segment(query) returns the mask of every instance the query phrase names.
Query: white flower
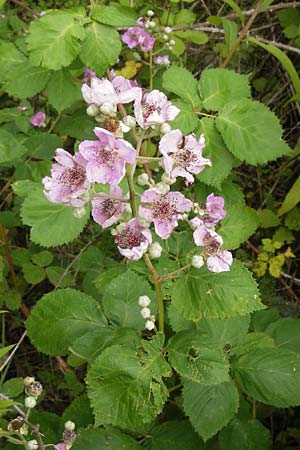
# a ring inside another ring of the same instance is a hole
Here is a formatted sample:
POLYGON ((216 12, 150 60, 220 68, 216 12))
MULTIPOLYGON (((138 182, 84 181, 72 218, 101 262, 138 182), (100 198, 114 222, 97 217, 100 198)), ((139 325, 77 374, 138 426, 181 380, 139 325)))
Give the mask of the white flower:
POLYGON ((138 304, 142 307, 146 307, 150 305, 151 301, 149 297, 145 295, 144 296, 140 296, 138 300, 138 304))
POLYGON ((32 409, 36 406, 36 402, 37 403, 35 398, 30 396, 25 398, 25 407, 31 409, 32 409))
POLYGON ((146 329, 150 331, 152 331, 155 327, 155 323, 153 321, 149 320, 147 320, 145 326, 146 329))
POLYGON ((140 311, 142 317, 145 319, 146 319, 150 318, 151 314, 151 310, 149 308, 145 307, 140 311))
POLYGON ((65 430, 70 431, 74 431, 75 429, 75 423, 69 420, 70 421, 65 422, 64 426, 65 430))
POLYGON ((204 264, 204 260, 202 256, 200 255, 194 255, 192 258, 191 265, 196 268, 200 269, 204 264))
POLYGON ((35 440, 31 440, 27 442, 27 446, 29 450, 37 450, 39 447, 38 442, 35 440))
POLYGON ((154 243, 150 245, 148 250, 149 254, 150 257, 156 259, 160 258, 162 252, 162 248, 160 244, 158 242, 154 242, 154 243))

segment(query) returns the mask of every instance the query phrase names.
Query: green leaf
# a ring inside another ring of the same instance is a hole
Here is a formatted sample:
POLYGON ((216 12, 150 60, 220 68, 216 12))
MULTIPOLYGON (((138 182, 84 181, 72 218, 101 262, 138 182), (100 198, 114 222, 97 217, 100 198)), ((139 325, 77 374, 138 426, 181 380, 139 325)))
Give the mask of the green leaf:
POLYGON ((61 147, 62 143, 58 136, 54 134, 50 134, 46 133, 38 132, 25 140, 24 143, 28 150, 28 154, 31 158, 40 159, 50 160, 53 158, 56 148, 61 147))
POLYGON ((191 104, 194 108, 200 103, 200 99, 198 93, 197 87, 197 83, 191 72, 184 68, 176 66, 172 66, 164 72, 163 79, 163 86, 166 90, 175 94, 191 104))
POLYGON ((260 311, 254 312, 251 318, 251 326, 255 332, 265 332, 265 331, 269 324, 278 320, 279 320, 280 316, 278 312, 277 308, 273 307, 274 308, 270 308, 260 311))
POLYGON ((195 383, 190 381, 184 381, 183 398, 184 411, 188 415, 193 426, 205 442, 214 435, 230 421, 237 412, 239 403, 239 397, 237 389, 231 379, 231 381, 216 385, 209 386, 195 383))
POLYGON ((250 97, 251 95, 249 84, 249 76, 239 74, 231 70, 219 68, 213 68, 202 71, 199 83, 199 89, 204 109, 218 111, 228 103, 233 100, 237 100, 244 97, 250 97))
POLYGON ((149 450, 203 450, 204 446, 198 435, 197 435, 188 421, 176 420, 165 422, 154 427, 151 431, 151 439, 146 442, 146 449, 149 450))
POLYGON ((75 450, 98 450, 102 449, 109 450, 140 450, 141 448, 135 439, 116 429, 110 428, 102 428, 100 429, 93 429, 83 430, 77 438, 75 442, 72 447, 75 450))
POLYGON ((50 265, 53 260, 53 256, 52 253, 46 250, 43 250, 43 251, 36 253, 31 256, 31 259, 33 263, 40 267, 45 267, 50 265))
POLYGON ((26 153, 26 149, 17 139, 13 134, 1 128, 0 131, 0 165, 10 166, 14 166, 26 153))
POLYGON ((220 433, 218 437, 220 450, 269 450, 271 442, 269 430, 262 425, 259 421, 255 419, 245 420, 235 419, 224 429, 220 433))
POLYGON ((224 0, 232 9, 239 17, 241 21, 242 24, 244 24, 244 15, 242 11, 238 5, 234 0, 224 0))
POLYGON ((152 301, 150 306, 152 314, 156 314, 156 303, 154 294, 148 282, 142 277, 129 270, 126 271, 126 272, 114 278, 106 288, 102 301, 103 307, 106 315, 110 321, 122 327, 129 327, 141 330, 145 329, 145 319, 142 318, 140 312, 141 308, 138 303, 139 296, 148 295, 152 301))
POLYGON ((96 426, 103 424, 111 424, 123 428, 134 428, 151 421, 160 413, 169 394, 161 378, 170 376, 170 368, 164 358, 160 347, 162 343, 160 337, 156 337, 151 341, 142 341, 140 350, 135 351, 128 347, 117 345, 106 349, 94 362, 88 372, 87 379, 88 393, 95 415, 96 426))
POLYGON ((222 49, 221 54, 224 58, 228 55, 230 50, 232 47, 238 36, 238 27, 236 23, 236 22, 229 20, 225 18, 222 18, 222 22, 224 31, 225 39, 225 46, 224 44, 220 44, 220 48, 222 49))
POLYGON ((138 18, 136 11, 132 8, 115 4, 114 5, 106 6, 102 5, 97 7, 92 14, 92 19, 106 25, 118 27, 122 27, 135 26, 138 18))
POLYGON ((24 390, 24 385, 23 378, 19 377, 17 378, 11 378, 7 381, 1 386, 1 393, 11 398, 14 398, 19 396, 24 390))
POLYGON ((62 71, 53 72, 47 85, 48 98, 49 102, 56 110, 60 112, 69 107, 78 100, 80 100, 81 96, 80 83, 76 82, 69 71, 65 70, 60 70, 62 71))
POLYGON ((20 98, 28 98, 33 96, 42 90, 45 86, 49 78, 50 74, 48 70, 41 67, 36 67, 32 66, 27 63, 24 63, 11 71, 9 79, 5 82, 3 86, 3 90, 12 96, 16 96, 20 98))
POLYGON ((238 158, 252 164, 264 164, 290 152, 289 146, 281 139, 282 131, 278 118, 264 104, 244 98, 243 99, 230 102, 220 111, 220 115, 216 120, 216 124, 229 150, 238 158))
POLYGON ((268 209, 265 209, 257 211, 260 224, 261 227, 264 228, 277 227, 279 224, 280 226, 280 221, 277 215, 272 211, 268 209))
POLYGON ((6 294, 3 294, 3 298, 4 302, 8 309, 12 310, 16 310, 19 309, 22 302, 21 294, 16 290, 14 289, 9 289, 9 290, 4 293, 6 294))
POLYGON ((188 134, 194 131, 198 125, 199 121, 196 115, 193 110, 192 105, 188 102, 179 98, 180 99, 175 99, 172 103, 180 109, 180 113, 177 116, 171 123, 172 129, 180 129, 184 135, 188 134))
POLYGON ((21 51, 19 51, 13 43, 1 42, 0 53, 0 74, 1 80, 5 80, 9 79, 10 74, 11 70, 15 69, 15 68, 20 66, 27 62, 26 58, 21 51))
POLYGON ((3 358, 11 349, 15 347, 16 344, 14 344, 0 348, 0 358, 3 358))
POLYGON ((73 274, 69 272, 65 275, 64 276, 65 270, 65 268, 60 266, 51 266, 44 269, 46 270, 46 274, 51 284, 52 283, 55 287, 59 282, 59 287, 62 288, 68 287, 72 285, 73 281, 73 274), (61 280, 62 276, 64 278, 61 280))
POLYGON ((81 292, 73 289, 68 288, 51 292, 43 296, 33 308, 30 316, 26 323, 27 332, 31 341, 39 351, 49 355, 66 355, 69 346, 79 337, 97 327, 105 327, 107 323, 98 303, 92 298, 81 292))
POLYGON ((174 25, 180 26, 181 25, 192 25, 195 21, 197 17, 195 13, 192 11, 188 9, 181 9, 175 16, 174 21, 174 25))
POLYGON ((31 192, 25 199, 22 205, 21 212, 21 217, 24 224, 32 226, 30 236, 32 241, 46 247, 57 246, 74 240, 82 231, 88 219, 89 215, 88 211, 82 218, 78 219, 73 216, 73 208, 65 205, 50 203, 44 195, 40 188, 31 192))
POLYGON ((274 348, 275 344, 273 339, 265 333, 250 333, 241 337, 239 341, 233 346, 232 350, 232 354, 239 357, 248 353, 252 352, 253 350, 267 348, 274 348))
POLYGON ((198 320, 203 317, 212 318, 223 318, 249 314, 251 312, 264 308, 259 299, 259 294, 256 283, 252 277, 252 275, 239 261, 235 260, 229 272, 215 273, 209 272, 205 267, 191 270, 183 277, 176 282, 173 289, 172 300, 174 306, 180 314, 187 319, 198 320))
POLYGON ((278 215, 280 216, 290 211, 291 210, 299 203, 300 199, 300 176, 299 176, 287 194, 280 208, 279 207, 278 215))
POLYGON ((292 318, 284 318, 276 321, 268 325, 264 332, 273 338, 277 347, 294 351, 294 352, 299 353, 300 351, 300 320, 292 318))
POLYGON ((178 333, 170 339, 167 349, 171 366, 183 377, 194 382, 208 385, 215 384, 219 384, 228 381, 229 364, 223 350, 217 347, 214 342, 204 335, 194 330, 184 331, 178 333))
POLYGON ((97 75, 103 75, 106 70, 115 64, 121 51, 121 41, 118 33, 114 28, 94 22, 86 28, 86 37, 83 42, 81 50, 80 57, 84 64, 97 72, 97 75))
POLYGON ((212 163, 211 167, 207 166, 201 173, 197 175, 197 179, 204 183, 215 187, 219 189, 221 188, 221 184, 228 176, 232 170, 234 158, 226 148, 221 136, 216 128, 214 119, 204 117, 199 123, 201 127, 201 131, 204 135, 206 144, 203 150, 203 156, 210 159, 212 163))
POLYGON ((63 135, 68 135, 71 137, 78 139, 88 139, 95 140, 95 134, 92 132, 95 127, 95 121, 88 117, 86 113, 86 109, 81 109, 83 110, 78 110, 67 115, 64 115, 55 128, 55 130, 59 133, 63 135))
POLYGON ((29 263, 27 263, 23 264, 22 268, 23 274, 24 272, 24 277, 27 282, 34 285, 39 283, 45 278, 46 274, 44 269, 33 264, 29 263))
POLYGON ((208 35, 204 32, 199 30, 185 30, 183 31, 176 31, 175 36, 176 36, 184 40, 194 43, 198 45, 203 45, 207 43, 209 39, 208 35))
POLYGON ((60 14, 48 12, 46 15, 31 22, 27 39, 30 60, 33 65, 40 66, 50 69, 57 70, 67 66, 72 62, 79 53, 81 47, 79 41, 83 39, 85 35, 84 28, 75 21, 75 16, 66 12, 61 12, 60 14))
POLYGON ((64 411, 62 417, 64 423, 70 420, 76 423, 76 429, 84 428, 94 423, 93 415, 91 410, 90 403, 86 395, 82 395, 75 398, 68 406, 64 411))
POLYGON ((196 323, 197 327, 197 330, 208 335, 209 339, 215 343, 219 347, 223 349, 225 345, 231 344, 231 346, 238 341, 242 337, 246 335, 248 330, 250 321, 250 317, 248 316, 232 317, 225 319, 208 319, 204 318, 200 320, 196 323))
POLYGON ((300 369, 300 355, 283 348, 271 348, 269 349, 257 349, 239 358, 233 365, 234 375, 242 390, 255 399, 259 401, 279 408, 300 405, 300 379, 299 375, 300 369))
POLYGON ((232 250, 238 248, 241 244, 253 234, 258 227, 259 223, 257 212, 253 209, 246 206, 241 206, 237 205, 231 207, 226 210, 227 213, 224 219, 222 220, 220 228, 219 227, 218 232, 222 237, 224 242, 223 247, 232 250))

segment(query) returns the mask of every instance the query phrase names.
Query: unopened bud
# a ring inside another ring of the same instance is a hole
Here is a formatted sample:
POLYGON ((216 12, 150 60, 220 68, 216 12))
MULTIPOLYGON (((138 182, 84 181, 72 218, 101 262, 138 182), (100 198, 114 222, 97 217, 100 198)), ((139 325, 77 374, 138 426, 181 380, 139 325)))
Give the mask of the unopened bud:
POLYGON ((39 445, 37 441, 35 440, 31 440, 27 442, 27 446, 29 450, 37 450, 39 447, 39 445))
POLYGON ((84 206, 80 207, 78 207, 73 209, 73 215, 74 217, 79 219, 83 217, 85 214, 86 210, 84 206))
POLYGON ((154 14, 155 14, 153 10, 148 10, 147 12, 147 16, 150 17, 154 16, 154 14))
POLYGON ((155 189, 157 190, 163 195, 169 192, 170 188, 171 187, 167 184, 162 182, 160 182, 155 185, 155 189))
POLYGON ((165 33, 169 34, 170 33, 172 32, 172 28, 170 27, 165 27, 164 29, 165 33))
POLYGON ((150 331, 152 331, 155 327, 155 323, 153 321, 149 320, 147 320, 145 326, 146 329, 150 331))
POLYGON ((171 131, 171 126, 167 123, 163 123, 160 127, 160 129, 161 133, 165 134, 171 131))
POLYGON ((141 186, 149 185, 149 179, 147 174, 145 173, 140 174, 137 178, 137 184, 141 186))
POLYGON ((115 114, 117 110, 117 106, 112 103, 103 103, 100 108, 100 110, 103 115, 110 116, 115 114))
POLYGON ((191 265, 196 268, 199 269, 204 265, 204 260, 202 256, 200 255, 194 255, 192 258, 191 265))
POLYGON ((128 115, 123 118, 123 123, 131 129, 136 127, 136 121, 134 117, 129 115, 128 115))
POLYGON ((135 52, 133 52, 133 55, 136 61, 141 61, 142 59, 141 55, 139 53, 135 52))
POLYGON ((149 21, 148 24, 150 28, 154 28, 156 25, 157 24, 153 21, 149 21))
POLYGON ((169 42, 171 46, 174 46, 176 43, 174 39, 171 39, 169 42))
POLYGON ((99 109, 97 105, 93 104, 91 104, 91 106, 90 104, 86 110, 87 115, 91 117, 96 117, 99 113, 99 109))
POLYGON ((25 398, 25 407, 31 409, 32 409, 36 406, 36 402, 37 403, 35 398, 31 396, 25 398))
POLYGON ((162 37, 163 40, 168 41, 169 39, 168 35, 167 34, 163 34, 162 37))
POLYGON ((149 256, 154 259, 156 259, 160 258, 162 252, 162 248, 160 244, 157 242, 155 242, 151 244, 148 249, 149 256))
POLYGON ((28 376, 24 378, 23 381, 24 385, 27 387, 31 384, 35 382, 35 378, 34 377, 30 377, 28 376))
POLYGON ((75 423, 69 420, 70 421, 65 422, 64 426, 65 430, 72 431, 76 430, 75 429, 75 423))
POLYGON ((171 178, 167 175, 168 174, 164 172, 162 176, 161 177, 161 181, 166 184, 171 185, 175 183, 176 182, 176 178, 171 178))
POLYGON ((146 296, 140 296, 138 300, 138 304, 142 307, 146 307, 150 305, 151 301, 149 297, 145 295, 146 296))
POLYGON ((141 309, 140 313, 143 318, 146 319, 150 318, 151 314, 151 310, 149 308, 145 307, 141 309))
POLYGON ((141 226, 145 228, 150 228, 151 222, 150 222, 145 219, 141 217, 138 217, 138 221, 141 226))

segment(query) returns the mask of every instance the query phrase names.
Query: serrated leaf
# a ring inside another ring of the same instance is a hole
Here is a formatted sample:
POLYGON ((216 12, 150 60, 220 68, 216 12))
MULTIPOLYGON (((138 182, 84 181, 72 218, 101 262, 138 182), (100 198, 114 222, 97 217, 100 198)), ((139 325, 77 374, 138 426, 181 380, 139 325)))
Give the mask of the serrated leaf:
POLYGON ((222 237, 224 242, 223 245, 224 248, 231 250, 238 248, 241 244, 253 234, 259 225, 259 221, 257 213, 254 209, 246 206, 237 206, 239 205, 228 208, 226 211, 227 213, 225 217, 222 221, 220 226, 218 232, 222 237))
POLYGON ((65 205, 50 203, 44 195, 40 188, 31 192, 25 199, 22 205, 21 212, 21 216, 23 223, 32 227, 30 233, 31 240, 45 247, 57 246, 71 241, 79 235, 83 229, 89 217, 89 211, 80 219, 73 217, 73 208, 65 205))
POLYGON ((95 8, 92 14, 92 19, 106 25, 118 27, 122 27, 135 26, 138 18, 136 11, 132 8, 120 5, 115 4, 107 6, 102 5, 95 8))
POLYGON ((16 96, 23 99, 28 98, 33 96, 42 90, 45 86, 49 78, 50 74, 48 70, 44 68, 40 67, 36 67, 32 66, 25 62, 24 64, 16 66, 10 73, 9 79, 5 82, 3 86, 3 90, 12 96, 16 96))
POLYGON ((11 378, 4 383, 1 387, 1 393, 9 397, 10 398, 14 398, 19 396, 19 395, 23 393, 24 389, 24 379, 20 377, 16 378, 11 378))
POLYGON ((279 224, 280 226, 280 221, 277 215, 272 211, 268 209, 265 209, 257 211, 260 224, 261 227, 264 228, 277 227, 279 224))
POLYGON ((204 447, 203 443, 188 421, 176 420, 171 421, 165 422, 154 427, 151 431, 151 438, 148 442, 147 440, 145 448, 148 450, 202 450, 204 447))
POLYGON ((62 143, 58 136, 51 134, 39 132, 31 136, 25 140, 24 144, 28 150, 28 155, 32 158, 51 160, 54 155, 55 149, 61 147, 62 143))
POLYGON ((138 303, 139 296, 148 295, 152 301, 150 306, 152 314, 156 314, 156 303, 154 293, 150 287, 149 283, 144 278, 129 270, 113 279, 106 288, 102 301, 103 306, 106 316, 114 323, 122 327, 128 327, 135 328, 139 330, 143 330, 145 326, 145 319, 142 318, 140 312, 141 308, 138 303))
POLYGON ((9 166, 14 166, 26 153, 26 149, 23 144, 21 144, 13 134, 3 129, 0 129, 0 165, 9 166))
POLYGON ((33 264, 29 262, 24 264, 23 263, 22 269, 24 276, 25 280, 29 283, 34 285, 39 283, 45 278, 46 274, 44 269, 33 264))
POLYGON ((40 66, 50 69, 57 70, 67 66, 73 61, 78 54, 81 47, 79 41, 83 39, 85 35, 84 28, 76 22, 75 17, 71 14, 64 12, 58 14, 49 12, 44 16, 31 22, 29 29, 27 40, 30 61, 33 65, 40 66))
POLYGON ((268 429, 263 426, 261 422, 255 419, 244 420, 234 419, 228 426, 221 431, 218 437, 220 450, 270 450, 270 433, 268 429))
POLYGON ((198 30, 186 30, 182 31, 177 31, 175 32, 175 36, 177 36, 182 39, 194 43, 198 45, 203 45, 207 43, 209 38, 207 34, 205 32, 198 30))
POLYGON ((26 58, 24 54, 16 48, 16 46, 12 43, 5 42, 1 42, 0 53, 0 76, 2 80, 6 80, 9 78, 10 72, 13 68, 20 67, 20 65, 26 63, 26 58))
POLYGON ((216 347, 215 343, 206 336, 194 330, 184 331, 178 333, 170 339, 167 349, 171 366, 183 377, 194 382, 208 385, 215 384, 219 384, 229 380, 229 364, 222 348, 216 347))
POLYGON ((280 348, 291 350, 297 353, 300 353, 300 320, 292 318, 283 318, 269 324, 264 332, 273 338, 277 347, 280 348))
POLYGON ((168 392, 161 378, 170 375, 170 368, 164 358, 160 348, 161 343, 158 336, 151 341, 142 341, 140 349, 136 351, 128 347, 117 345, 106 349, 94 362, 88 371, 87 379, 88 393, 94 411, 96 426, 103 424, 111 424, 123 428, 134 428, 151 421, 160 413, 168 396, 168 392))
POLYGON ((84 334, 97 327, 105 327, 107 323, 98 303, 94 299, 79 291, 68 288, 51 292, 43 296, 33 308, 30 316, 26 323, 26 326, 29 338, 39 351, 49 355, 66 355, 69 346, 78 338, 84 334))
POLYGON ((244 97, 250 97, 251 95, 249 84, 249 76, 239 74, 231 70, 219 68, 212 68, 202 71, 199 83, 199 89, 202 101, 203 107, 208 110, 218 111, 229 102, 233 100, 237 100, 244 97))
POLYGON ((65 70, 61 70, 52 73, 49 81, 47 85, 48 98, 49 102, 56 110, 60 112, 69 107, 78 100, 82 99, 81 98, 81 94, 80 83, 76 82, 69 71, 65 70))
POLYGON ((197 87, 197 83, 191 72, 186 69, 182 67, 172 66, 164 72, 163 79, 163 86, 166 90, 175 94, 192 105, 194 107, 200 103, 200 99, 198 93, 197 87))
POLYGON ((59 282, 59 287, 62 288, 68 287, 72 285, 73 279, 73 274, 69 272, 65 275, 64 276, 65 271, 65 268, 60 266, 51 266, 44 269, 46 270, 46 274, 51 284, 52 283, 55 287, 59 282), (63 280, 62 278, 63 274, 64 275, 63 280))
POLYGON ((31 259, 33 263, 40 267, 44 267, 50 265, 53 260, 53 256, 51 252, 44 250, 43 251, 36 253, 31 256, 31 259))
POLYGON ((93 429, 83 430, 80 435, 76 440, 72 447, 75 450, 98 450, 102 449, 109 450, 139 450, 142 448, 140 446, 134 438, 118 430, 108 427, 110 428, 93 429))
POLYGON ((232 349, 232 354, 239 357, 246 354, 251 352, 254 350, 264 348, 274 348, 274 341, 271 337, 264 333, 258 333, 250 333, 240 338, 239 342, 236 342, 232 349))
POLYGON ((86 395, 82 395, 75 398, 68 406, 64 411, 62 417, 64 423, 70 420, 76 423, 76 429, 83 428, 88 426, 94 422, 93 416, 89 401, 86 395))
POLYGON ((197 328, 200 332, 208 335, 209 339, 215 343, 219 347, 223 349, 225 345, 231 344, 231 346, 247 333, 249 326, 250 321, 250 317, 248 316, 232 317, 225 319, 210 319, 204 318, 200 320, 196 323, 197 328))
POLYGON ((261 103, 244 98, 242 99, 233 101, 224 106, 216 120, 216 124, 229 150, 238 158, 242 161, 244 160, 251 164, 264 164, 279 157, 287 154, 291 151, 289 147, 281 138, 283 132, 278 119, 266 106, 261 103))
POLYGON ((300 199, 300 176, 299 176, 287 194, 280 208, 279 207, 278 215, 280 216, 290 211, 291 210, 299 203, 300 199))
POLYGON ((191 270, 183 277, 175 283, 172 294, 172 301, 179 314, 188 319, 198 320, 204 317, 211 318, 223 318, 249 314, 251 312, 264 308, 259 298, 259 294, 256 283, 252 277, 252 275, 239 261, 235 260, 231 268, 230 272, 214 273, 208 271, 205 267, 191 270))
POLYGON ((80 56, 81 60, 89 67, 97 72, 97 75, 104 75, 105 70, 114 65, 121 51, 122 46, 118 32, 114 28, 94 22, 86 28, 86 37, 83 41, 80 56))
POLYGON ((208 118, 204 118, 199 122, 200 126, 200 132, 204 134, 206 143, 203 152, 203 156, 210 159, 212 163, 211 167, 207 166, 201 173, 197 175, 197 179, 204 183, 220 189, 222 183, 228 176, 232 170, 234 158, 226 148, 221 136, 216 128, 214 119, 208 118))
POLYGON ((259 401, 279 408, 300 405, 300 355, 283 348, 271 348, 269 349, 257 349, 243 356, 233 363, 233 369, 235 377, 242 390, 255 399, 259 401))
POLYGON ((60 134, 64 135, 68 135, 77 139, 88 139, 95 140, 95 135, 93 131, 95 127, 95 121, 91 120, 92 119, 87 116, 85 108, 81 110, 78 110, 67 115, 64 115, 55 128, 60 134))
POLYGON ((205 442, 214 435, 230 421, 237 412, 239 403, 239 397, 237 389, 232 380, 225 383, 210 386, 199 384, 189 381, 184 381, 183 398, 184 411, 188 415, 193 426, 205 442))
POLYGON ((184 135, 188 134, 195 130, 199 122, 197 117, 193 110, 192 105, 188 102, 184 100, 180 99, 175 99, 172 103, 180 109, 180 112, 174 120, 170 124, 173 129, 180 129, 184 135))

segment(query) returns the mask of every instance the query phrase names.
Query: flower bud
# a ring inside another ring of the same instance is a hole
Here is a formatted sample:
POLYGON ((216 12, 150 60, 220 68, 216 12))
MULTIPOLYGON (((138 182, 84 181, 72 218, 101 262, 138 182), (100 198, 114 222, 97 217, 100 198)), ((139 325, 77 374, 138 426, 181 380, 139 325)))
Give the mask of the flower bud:
POLYGON ((164 134, 165 134, 171 131, 171 126, 167 123, 163 123, 160 127, 160 132, 164 134))
POLYGON ((24 385, 27 387, 31 384, 35 382, 35 378, 34 377, 30 377, 28 376, 24 378, 23 381, 24 385))
POLYGON ((36 406, 36 402, 37 403, 35 398, 31 396, 25 398, 25 407, 31 409, 32 409, 36 406))
POLYGON ((136 127, 136 121, 134 117, 129 115, 128 115, 123 118, 123 123, 128 127, 131 129, 136 127))
POLYGON ((149 308, 145 307, 143 308, 142 308, 140 312, 142 317, 145 319, 146 319, 150 318, 151 314, 151 310, 149 308))
POLYGON ((69 420, 70 421, 65 422, 64 426, 65 430, 72 431, 76 430, 75 429, 75 423, 69 420))
POLYGON ((148 18, 149 17, 153 17, 155 13, 154 12, 153 10, 148 10, 147 13, 148 18))
POLYGON ((87 115, 91 117, 96 117, 99 113, 99 109, 97 105, 93 104, 91 104, 91 106, 90 104, 86 110, 87 115))
POLYGON ((200 255, 195 255, 192 257, 191 264, 192 266, 198 269, 200 269, 204 264, 204 260, 202 256, 200 255))
POLYGON ((145 326, 146 329, 150 331, 152 331, 155 327, 155 323, 153 321, 149 320, 147 320, 145 326))
POLYGON ((154 28, 156 25, 157 24, 153 21, 149 21, 148 24, 150 28, 154 28))
POLYGON ((20 416, 17 416, 15 419, 11 420, 11 421, 7 427, 8 431, 20 431, 20 430, 24 425, 24 417, 20 416))
POLYGON ((142 307, 146 307, 150 305, 151 301, 149 297, 145 295, 146 296, 140 296, 138 300, 138 304, 142 307))
POLYGON ((145 228, 150 228, 151 222, 150 222, 145 219, 141 217, 138 217, 138 221, 141 226, 145 228))
POLYGON ((148 249, 149 255, 151 258, 156 259, 160 258, 162 252, 162 248, 160 244, 157 242, 155 242, 151 244, 148 249))
POLYGON ((73 444, 76 439, 77 435, 76 434, 73 430, 68 430, 65 429, 64 433, 63 431, 63 438, 65 445, 66 443, 66 448, 69 449, 71 448, 73 444))
POLYGON ((155 185, 155 189, 157 189, 160 193, 164 195, 165 194, 169 192, 170 188, 171 187, 167 184, 162 182, 160 182, 155 185))
POLYGON ((166 184, 171 185, 175 183, 176 182, 176 178, 171 178, 167 175, 168 174, 164 172, 162 176, 161 177, 161 181, 166 184))
POLYGON ((31 383, 30 384, 26 389, 26 392, 28 395, 33 397, 36 398, 42 393, 43 389, 42 384, 37 381, 35 381, 31 383))
POLYGON ((29 450, 37 450, 39 447, 39 445, 37 441, 35 440, 31 440, 27 442, 27 446, 29 450))
POLYGON ((172 32, 172 28, 167 26, 167 27, 164 28, 165 33, 169 34, 170 33, 172 32))
POLYGON ((142 59, 141 55, 139 53, 135 52, 133 52, 133 55, 136 61, 141 61, 142 59))
POLYGON ((137 184, 141 186, 149 185, 149 179, 147 174, 145 173, 140 174, 137 178, 137 184))
POLYGON ((73 208, 73 215, 74 217, 79 219, 82 218, 85 214, 86 210, 84 206, 81 207, 73 208))
POLYGON ((100 110, 103 115, 110 116, 115 114, 117 110, 117 106, 112 103, 106 103, 108 102, 101 104, 100 110))
POLYGON ((163 40, 168 41, 169 39, 168 35, 167 34, 163 34, 162 37, 163 40))
POLYGON ((176 43, 174 39, 171 39, 169 42, 171 46, 174 46, 176 43))

